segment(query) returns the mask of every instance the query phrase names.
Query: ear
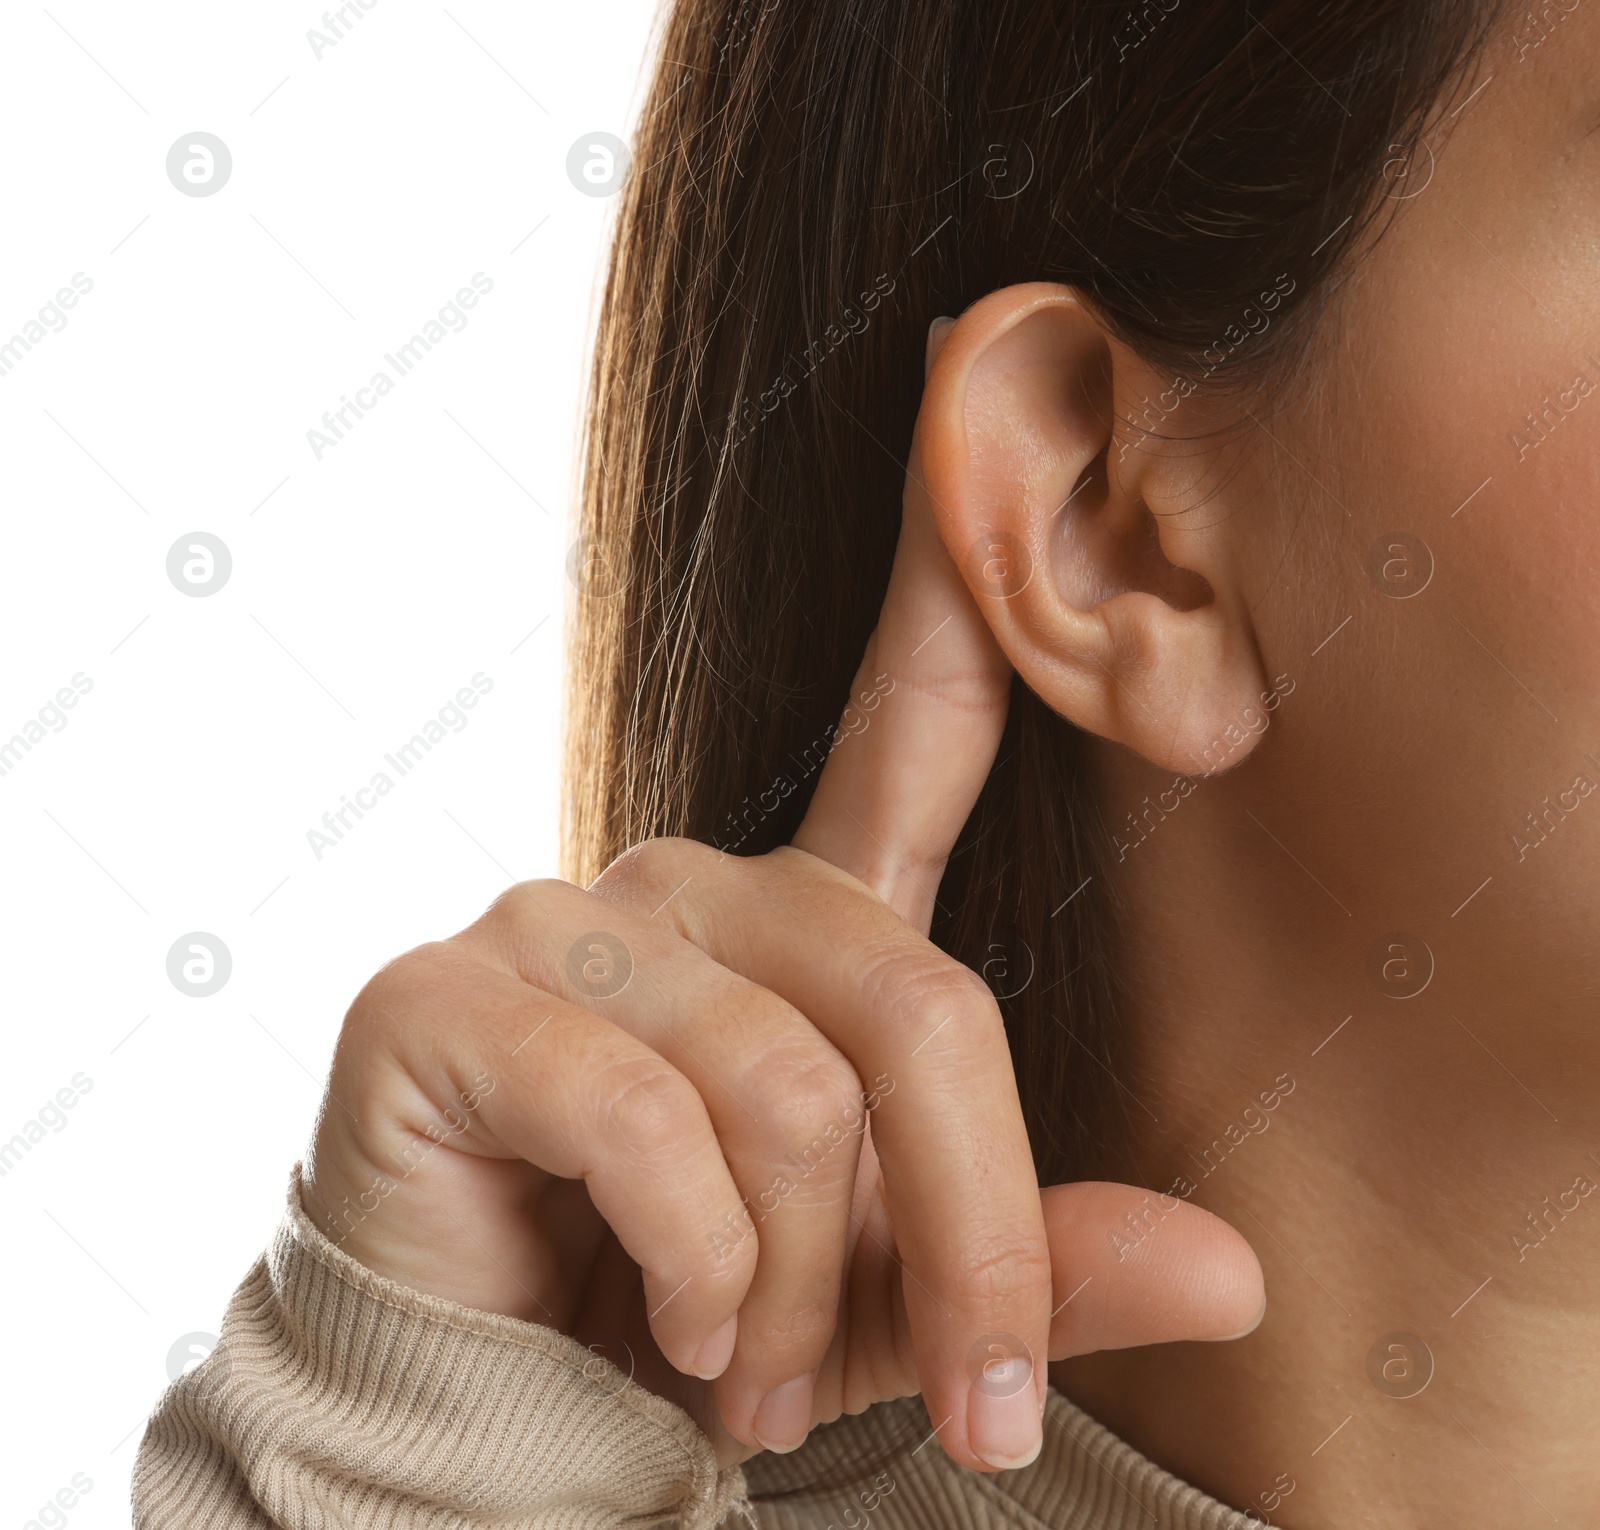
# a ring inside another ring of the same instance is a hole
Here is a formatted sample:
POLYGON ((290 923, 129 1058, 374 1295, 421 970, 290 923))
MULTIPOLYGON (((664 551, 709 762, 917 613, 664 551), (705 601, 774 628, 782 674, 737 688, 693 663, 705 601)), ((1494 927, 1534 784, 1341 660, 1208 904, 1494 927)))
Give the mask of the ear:
MULTIPOLYGON (((941 338, 918 418, 922 467, 939 532, 1003 650, 1026 683, 1057 712, 1091 733, 1122 743, 1163 768, 1200 776, 1214 768, 1217 739, 1253 717, 1268 688, 1247 603, 1235 577, 1230 520, 1193 450, 1173 452, 1171 439, 1200 418, 1201 400, 1192 394, 1179 405, 1167 374, 1154 372, 1119 342, 1069 287, 1038 283, 1003 288, 976 303, 941 338), (1175 405, 1164 423, 1151 396, 1175 405), (1132 411, 1158 432, 1125 417, 1132 411)), ((1229 745, 1230 765, 1250 751, 1229 745)))

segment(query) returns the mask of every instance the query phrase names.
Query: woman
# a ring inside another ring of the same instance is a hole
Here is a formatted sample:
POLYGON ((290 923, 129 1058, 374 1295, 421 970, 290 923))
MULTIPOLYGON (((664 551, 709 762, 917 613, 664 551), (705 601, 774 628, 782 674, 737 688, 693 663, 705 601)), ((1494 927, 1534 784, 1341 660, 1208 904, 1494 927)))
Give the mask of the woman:
POLYGON ((1600 1309, 1586 1272, 1600 1245, 1592 999, 1600 969, 1584 903, 1597 846, 1592 493, 1600 326, 1600 13, 1575 1, 1524 14, 1464 0, 1145 4, 680 0, 670 16, 616 245, 594 372, 569 739, 569 883, 514 887, 477 924, 378 973, 347 1015, 314 1141, 275 1243, 235 1296, 218 1351, 165 1397, 146 1435, 134 1492, 141 1525, 616 1525, 745 1515, 759 1525, 1297 1526, 1589 1523, 1600 1309))

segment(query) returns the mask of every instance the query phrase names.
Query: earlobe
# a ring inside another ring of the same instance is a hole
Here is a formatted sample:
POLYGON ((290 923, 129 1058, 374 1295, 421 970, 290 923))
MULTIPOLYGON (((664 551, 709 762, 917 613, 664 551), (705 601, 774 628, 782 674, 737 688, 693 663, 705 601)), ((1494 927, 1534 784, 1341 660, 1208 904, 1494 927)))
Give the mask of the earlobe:
POLYGON ((1019 674, 1052 708, 1087 730, 1126 745, 1162 767, 1198 776, 1215 768, 1207 752, 1217 736, 1254 705, 1267 684, 1245 598, 1234 583, 1227 515, 1193 515, 1204 479, 1191 455, 1176 470, 1148 439, 1124 451, 1116 400, 1151 384, 1150 372, 1069 288, 1041 283, 1010 287, 986 296, 961 316, 942 344, 930 374, 918 426, 923 468, 938 530, 996 638, 1019 674))

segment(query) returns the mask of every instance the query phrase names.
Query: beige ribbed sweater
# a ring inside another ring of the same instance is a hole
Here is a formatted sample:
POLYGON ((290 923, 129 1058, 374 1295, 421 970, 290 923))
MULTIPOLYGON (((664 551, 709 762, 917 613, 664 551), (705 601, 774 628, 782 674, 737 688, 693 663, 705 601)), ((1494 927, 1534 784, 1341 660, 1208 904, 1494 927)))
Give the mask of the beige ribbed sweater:
POLYGON ((230 1301, 216 1350, 163 1396, 144 1435, 133 1478, 136 1530, 487 1530, 632 1530, 661 1523, 706 1530, 720 1523, 786 1530, 1240 1530, 1257 1523, 1176 1479, 1106 1431, 1053 1388, 1048 1393, 1042 1454, 1026 1469, 990 1475, 959 1468, 937 1447, 920 1398, 903 1399, 817 1429, 800 1450, 718 1470, 709 1439, 679 1407, 633 1384, 608 1362, 554 1329, 470 1309, 399 1286, 356 1263, 322 1236, 301 1209, 297 1166, 281 1228, 230 1301), (791 1491, 819 1479, 839 1485, 820 1491, 791 1491))

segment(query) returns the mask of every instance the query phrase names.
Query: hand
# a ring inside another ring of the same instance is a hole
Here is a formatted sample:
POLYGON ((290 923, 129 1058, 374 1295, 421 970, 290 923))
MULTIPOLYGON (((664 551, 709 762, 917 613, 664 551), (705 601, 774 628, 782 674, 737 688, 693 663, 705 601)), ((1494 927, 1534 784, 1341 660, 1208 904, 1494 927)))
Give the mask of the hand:
POLYGON ((743 859, 683 840, 650 841, 625 853, 586 891, 554 880, 515 886, 466 931, 402 956, 370 981, 347 1014, 305 1178, 307 1212, 357 1261, 410 1287, 598 1340, 633 1380, 684 1405, 709 1432, 724 1463, 799 1444, 813 1424, 920 1390, 951 1457, 979 1470, 1018 1465, 1037 1452, 1048 1360, 1103 1347, 1229 1334, 1248 1326, 1261 1305, 1260 1270, 1243 1239, 1209 1214, 1182 1203, 1163 1221, 1160 1258, 1118 1266, 1106 1233, 1148 1197, 1134 1187, 1094 1184, 1038 1189, 999 1011, 983 982, 925 939, 941 870, 991 765, 1004 720, 1010 672, 938 535, 912 446, 895 572, 838 737, 794 846, 743 859))

